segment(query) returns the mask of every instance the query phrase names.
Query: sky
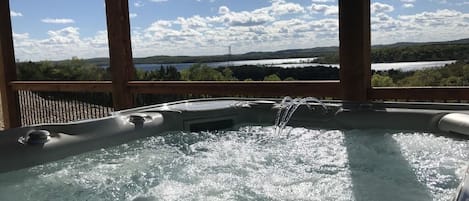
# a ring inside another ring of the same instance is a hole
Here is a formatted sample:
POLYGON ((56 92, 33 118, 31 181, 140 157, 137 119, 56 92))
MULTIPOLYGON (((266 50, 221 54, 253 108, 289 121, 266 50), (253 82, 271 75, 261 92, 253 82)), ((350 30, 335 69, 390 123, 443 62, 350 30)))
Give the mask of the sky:
MULTIPOLYGON (((338 0, 129 0, 133 57, 142 57, 161 55, 214 55, 227 54, 230 46, 233 54, 238 54, 255 51, 270 51, 338 45, 338 0)), ((82 58, 108 57, 108 49, 104 0, 10 0, 10 13, 12 21, 15 55, 16 59, 20 61, 59 60, 75 57, 82 58)), ((469 38, 469 0, 371 0, 371 8, 372 44, 389 44, 399 42, 417 42, 444 41, 469 38)))

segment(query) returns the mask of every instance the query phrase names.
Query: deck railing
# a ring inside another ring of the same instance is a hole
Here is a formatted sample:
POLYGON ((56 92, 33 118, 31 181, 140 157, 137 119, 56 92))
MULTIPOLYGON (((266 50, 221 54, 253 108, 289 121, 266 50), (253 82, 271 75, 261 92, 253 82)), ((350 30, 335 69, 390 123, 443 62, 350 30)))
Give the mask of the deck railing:
MULTIPOLYGON (((85 119, 103 117, 113 111, 112 104, 112 83, 108 81, 13 81, 9 84, 18 94, 21 119, 21 126, 42 123, 60 123, 85 119)), ((272 82, 260 81, 221 81, 131 81, 126 84, 130 92, 129 96, 134 100, 132 106, 141 106, 190 98, 221 96, 254 97, 267 97, 298 96, 303 97, 312 96, 324 99, 341 99, 341 83, 337 81, 276 81, 272 82)), ((469 87, 429 87, 387 88, 370 88, 368 94, 371 100, 413 101, 454 102, 469 102, 469 87)))
MULTIPOLYGON (((19 104, 20 109, 21 125, 28 125, 40 123, 59 123, 90 118, 95 118, 104 116, 113 109, 109 101, 112 101, 112 83, 109 81, 12 81, 10 84, 12 89, 19 94, 20 99, 19 104), (97 97, 103 101, 93 100, 98 98, 97 97), (102 98, 105 93, 107 98, 102 98)), ((222 96, 253 97, 279 97, 287 95, 296 96, 313 96, 324 98, 340 98, 340 85, 339 81, 296 81, 274 82, 252 81, 248 82, 242 81, 228 81, 224 82, 212 81, 193 81, 189 82, 181 81, 131 81, 127 83, 129 94, 126 95, 134 101, 130 107, 140 106, 184 99, 191 98, 222 96)))
MULTIPOLYGON (((129 81, 127 84, 129 91, 132 95, 141 94, 188 94, 201 95, 205 94, 223 96, 247 96, 264 97, 283 96, 287 95, 292 96, 308 96, 325 97, 341 99, 342 87, 340 81, 336 80, 330 81, 129 81)), ((367 90, 369 100, 384 100, 397 99, 407 101, 411 100, 420 101, 469 101, 469 87, 447 86, 449 87, 373 87, 367 90)), ((9 84, 14 91, 63 92, 112 92, 112 81, 11 81, 9 84)))

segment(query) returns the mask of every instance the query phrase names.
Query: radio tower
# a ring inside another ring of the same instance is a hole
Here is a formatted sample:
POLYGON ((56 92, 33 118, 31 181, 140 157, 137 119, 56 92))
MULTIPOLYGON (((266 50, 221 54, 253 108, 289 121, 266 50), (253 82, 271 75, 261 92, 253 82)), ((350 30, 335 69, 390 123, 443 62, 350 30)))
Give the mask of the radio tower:
POLYGON ((230 66, 231 66, 231 58, 232 52, 231 45, 229 45, 228 48, 228 61, 227 65, 230 66))

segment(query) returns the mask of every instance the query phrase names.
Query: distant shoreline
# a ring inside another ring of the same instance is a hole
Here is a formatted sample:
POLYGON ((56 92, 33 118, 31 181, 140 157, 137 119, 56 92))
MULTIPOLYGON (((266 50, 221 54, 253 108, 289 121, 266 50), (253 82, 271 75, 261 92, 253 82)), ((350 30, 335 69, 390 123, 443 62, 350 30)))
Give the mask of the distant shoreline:
MULTIPOLYGON (((250 60, 227 62, 221 62, 205 63, 210 67, 214 68, 225 67, 234 67, 247 65, 271 67, 290 68, 318 67, 333 67, 340 68, 339 64, 332 64, 310 63, 300 62, 306 59, 313 59, 311 58, 300 58, 296 59, 289 59, 289 61, 297 60, 299 62, 295 62, 285 63, 285 59, 278 59, 256 60, 250 60)), ((372 64, 371 68, 378 71, 396 69, 394 70, 410 71, 438 67, 442 67, 448 64, 454 63, 458 60, 447 60, 445 61, 427 61, 405 62, 376 63, 372 64)), ((136 68, 146 71, 157 70, 162 66, 164 67, 171 66, 175 67, 179 71, 189 68, 196 63, 188 63, 166 64, 157 64, 135 64, 136 68)))

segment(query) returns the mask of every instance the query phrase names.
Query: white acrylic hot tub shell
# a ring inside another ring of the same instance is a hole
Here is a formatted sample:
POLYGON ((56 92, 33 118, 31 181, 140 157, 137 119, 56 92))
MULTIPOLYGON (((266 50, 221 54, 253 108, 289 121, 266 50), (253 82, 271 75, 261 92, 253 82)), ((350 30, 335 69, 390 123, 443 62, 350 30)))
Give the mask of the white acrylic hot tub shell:
POLYGON ((439 129, 446 132, 452 132, 460 134, 469 135, 469 114, 457 113, 451 113, 446 115, 441 118, 438 124, 439 129))
MULTIPOLYGON (((162 135, 171 131, 194 131, 204 125, 212 125, 209 129, 225 129, 234 128, 244 125, 273 125, 277 111, 275 103, 281 101, 273 99, 231 99, 208 99, 184 101, 149 106, 116 112, 109 117, 98 119, 62 124, 38 125, 8 130, 0 133, 0 173, 23 168, 63 158, 69 156, 105 147, 117 145, 132 140, 154 135, 162 135), (41 129, 48 130, 51 134, 51 140, 42 145, 31 145, 19 143, 18 139, 33 129, 41 129), (145 122, 140 127, 129 122, 129 115, 144 115, 145 122)), ((390 103, 354 104, 335 102, 329 102, 327 112, 319 105, 309 108, 305 106, 299 107, 288 124, 294 126, 345 129, 381 128, 386 129, 411 130, 429 132, 448 132, 469 135, 469 114, 465 109, 469 109, 468 105, 390 103)))

